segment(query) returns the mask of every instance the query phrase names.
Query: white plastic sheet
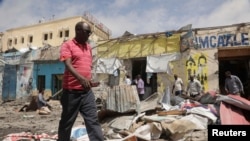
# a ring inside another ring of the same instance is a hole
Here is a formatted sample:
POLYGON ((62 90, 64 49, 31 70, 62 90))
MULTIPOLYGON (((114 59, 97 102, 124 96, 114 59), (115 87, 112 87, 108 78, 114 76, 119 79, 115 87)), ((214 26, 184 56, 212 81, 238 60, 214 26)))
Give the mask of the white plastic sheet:
POLYGON ((98 73, 114 74, 117 69, 121 66, 122 66, 122 65, 119 59, 115 58, 99 58, 97 61, 96 69, 95 72, 98 73))
POLYGON ((167 72, 168 74, 172 74, 172 71, 169 64, 170 61, 179 60, 181 55, 179 54, 181 53, 173 53, 169 54, 157 55, 147 56, 147 61, 146 72, 150 72, 154 73, 159 72, 167 72))

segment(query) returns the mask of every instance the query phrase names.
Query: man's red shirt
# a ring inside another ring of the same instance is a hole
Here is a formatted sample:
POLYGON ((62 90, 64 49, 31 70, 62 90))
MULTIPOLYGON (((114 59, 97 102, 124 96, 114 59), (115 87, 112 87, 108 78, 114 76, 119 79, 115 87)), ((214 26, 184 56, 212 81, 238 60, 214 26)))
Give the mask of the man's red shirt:
MULTIPOLYGON (((60 61, 64 61, 69 58, 73 59, 72 60, 72 65, 79 74, 90 80, 91 80, 92 57, 92 53, 91 46, 88 44, 82 45, 78 43, 77 42, 75 39, 73 39, 63 43, 60 50, 60 61)), ((66 89, 72 89, 83 90, 83 88, 79 81, 71 74, 67 68, 65 68, 63 79, 63 88, 66 89)))

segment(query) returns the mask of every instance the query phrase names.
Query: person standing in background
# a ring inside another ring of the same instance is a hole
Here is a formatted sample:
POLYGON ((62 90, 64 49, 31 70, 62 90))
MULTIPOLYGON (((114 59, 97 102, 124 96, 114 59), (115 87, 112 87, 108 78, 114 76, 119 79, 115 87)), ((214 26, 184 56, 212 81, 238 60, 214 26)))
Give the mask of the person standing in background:
POLYGON ((244 95, 244 91, 242 82, 241 81, 238 76, 234 75, 232 75, 230 71, 226 71, 225 74, 226 77, 225 82, 225 88, 226 94, 227 94, 242 95, 240 96, 244 95))
POLYGON ((199 80, 195 79, 194 76, 195 75, 190 75, 190 79, 187 86, 187 90, 186 90, 190 97, 195 98, 201 95, 202 91, 202 86, 199 80))
POLYGON ((172 90, 172 94, 175 90, 175 96, 177 96, 181 94, 182 94, 183 88, 183 82, 181 78, 177 76, 179 75, 175 74, 174 75, 174 80, 175 78, 174 84, 172 90))
POLYGON ((98 121, 97 110, 95 99, 95 97, 90 86, 95 84, 91 83, 92 76, 91 72, 92 68, 92 49, 89 43, 87 42, 89 37, 91 34, 91 29, 89 25, 85 22, 81 21, 76 24, 75 29, 75 38, 67 41, 62 44, 60 52, 60 61, 64 62, 65 66, 65 69, 63 77, 63 92, 60 100, 62 107, 62 111, 58 129, 58 141, 70 141, 71 130, 77 117, 79 111, 82 116, 87 130, 90 141, 103 141, 104 139, 102 131, 101 126, 98 121))
POLYGON ((131 85, 132 83, 131 79, 129 75, 126 75, 125 80, 125 84, 127 85, 131 85))
POLYGON ((141 75, 138 74, 136 77, 136 80, 135 78, 134 82, 137 88, 137 91, 139 95, 140 101, 144 100, 144 96, 145 92, 144 87, 144 82, 141 78, 141 75))

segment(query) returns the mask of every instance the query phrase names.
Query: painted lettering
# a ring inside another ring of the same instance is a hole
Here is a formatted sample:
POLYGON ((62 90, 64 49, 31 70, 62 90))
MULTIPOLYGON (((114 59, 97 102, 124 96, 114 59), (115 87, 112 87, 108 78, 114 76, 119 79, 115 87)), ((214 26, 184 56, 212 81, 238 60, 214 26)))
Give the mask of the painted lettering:
POLYGON ((204 39, 204 41, 200 36, 199 39, 199 43, 201 44, 201 48, 209 48, 208 38, 210 37, 206 36, 204 39))
POLYGON ((243 33, 241 34, 242 44, 245 45, 249 45, 250 43, 249 42, 248 33, 243 33))
POLYGON ((218 38, 218 40, 217 47, 224 46, 224 35, 220 35, 218 38))
POLYGON ((198 44, 200 44, 200 48, 209 48, 224 47, 243 46, 250 45, 249 38, 249 34, 247 33, 240 33, 236 34, 227 34, 215 36, 216 35, 208 36, 198 37, 197 35, 195 39, 198 44))
POLYGON ((212 48, 216 48, 216 43, 213 42, 216 40, 216 36, 211 36, 210 39, 210 44, 212 48))

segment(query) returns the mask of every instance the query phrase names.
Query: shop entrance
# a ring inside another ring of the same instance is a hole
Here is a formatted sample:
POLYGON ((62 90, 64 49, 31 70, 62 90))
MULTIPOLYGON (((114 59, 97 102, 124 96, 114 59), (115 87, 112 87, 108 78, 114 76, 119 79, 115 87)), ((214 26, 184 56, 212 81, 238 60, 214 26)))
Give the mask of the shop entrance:
POLYGON ((144 99, 146 98, 155 92, 157 92, 157 74, 155 73, 147 73, 146 71, 146 67, 147 63, 146 62, 146 58, 139 58, 137 59, 133 59, 132 62, 132 79, 133 81, 136 77, 136 75, 140 74, 144 82, 145 88, 145 94, 144 99))
POLYGON ((225 94, 224 86, 225 78, 225 71, 231 71, 232 74, 238 76, 242 82, 243 83, 245 95, 246 93, 248 98, 249 97, 250 89, 250 48, 238 48, 236 49, 219 49, 218 51, 219 69, 219 82, 220 90, 222 94, 225 94))

